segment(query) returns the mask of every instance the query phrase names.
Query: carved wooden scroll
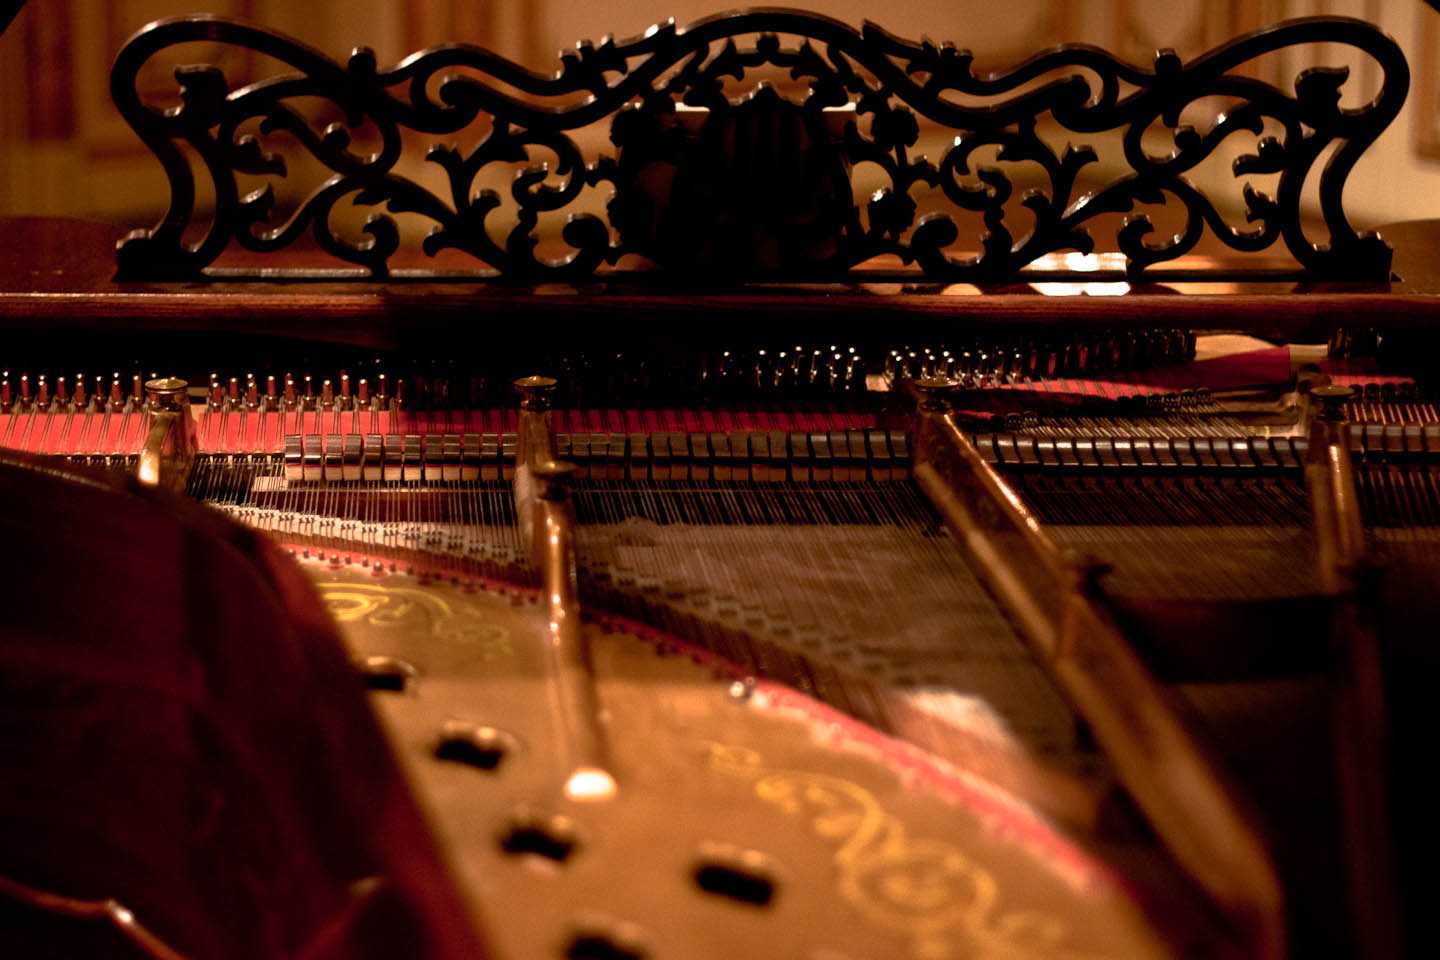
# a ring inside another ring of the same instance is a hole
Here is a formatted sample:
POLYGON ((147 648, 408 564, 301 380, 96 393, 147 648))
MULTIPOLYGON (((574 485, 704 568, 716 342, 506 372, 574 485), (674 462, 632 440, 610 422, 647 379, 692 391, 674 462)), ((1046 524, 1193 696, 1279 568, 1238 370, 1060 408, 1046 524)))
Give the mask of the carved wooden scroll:
POLYGON ((1305 274, 1328 279, 1386 279, 1391 252, 1379 238, 1355 231, 1342 205, 1343 186, 1356 161, 1397 114, 1409 88, 1409 67, 1396 44, 1369 23, 1332 16, 1295 20, 1245 35, 1186 63, 1167 50, 1141 68, 1088 45, 1055 46, 1004 72, 976 73, 970 51, 793 10, 753 9, 716 15, 682 28, 663 23, 634 39, 577 45, 550 76, 534 73, 482 48, 458 43, 430 48, 385 68, 363 47, 341 65, 302 43, 258 27, 202 15, 158 21, 138 32, 117 56, 111 80, 115 104, 165 167, 171 191, 169 210, 156 227, 127 237, 118 250, 124 278, 199 278, 231 244, 255 252, 281 251, 309 231, 318 247, 361 276, 389 276, 403 236, 394 215, 411 214, 434 225, 420 246, 428 256, 450 248, 473 257, 475 274, 535 281, 593 276, 643 260, 674 272, 753 278, 836 279, 879 257, 932 280, 977 282, 1008 278, 1046 254, 1096 250, 1097 217, 1133 211, 1106 239, 1133 275, 1191 252, 1206 230, 1242 254, 1283 245, 1305 274), (215 65, 178 68, 178 107, 146 103, 136 80, 155 54, 196 40, 255 51, 288 69, 237 89, 215 65), (1283 48, 1317 43, 1343 44, 1375 59, 1383 82, 1373 100, 1354 109, 1341 106, 1345 67, 1302 70, 1289 92, 1254 78, 1246 65, 1283 48), (1232 162, 1243 210, 1228 216, 1186 176, 1233 137, 1252 147, 1232 162), (294 142, 328 173, 303 200, 282 211, 273 188, 290 169, 273 140, 294 142), (1108 132, 1121 138, 1124 170, 1082 190, 1103 169, 1082 138, 1108 132), (1326 238, 1313 241, 1302 227, 1301 198, 1307 179, 1317 186, 1326 238), (949 133, 938 161, 916 153, 922 120, 949 133), (857 203, 852 175, 859 164, 879 166, 883 184, 857 203), (1181 228, 1163 239, 1142 204, 1179 209, 1181 228), (557 232, 564 248, 551 257, 541 243, 541 221, 576 210, 557 232), (610 145, 587 155, 575 131, 607 122, 610 145), (1181 112, 1207 98, 1229 104, 1199 124, 1182 122, 1181 112), (1012 163, 1042 171, 1038 187, 1018 196, 1012 163), (361 228, 336 224, 336 210, 353 205, 373 211, 361 228), (507 195, 484 184, 486 173, 513 168, 507 195), (299 103, 328 103, 337 119, 322 126, 299 103), (614 192, 608 202, 577 210, 586 188, 614 192), (766 71, 784 78, 783 89, 755 79, 766 71), (355 135, 363 126, 379 149, 364 149, 355 135), (1267 190, 1246 178, 1276 174, 1267 190), (419 167, 444 173, 425 186, 419 167), (197 193, 196 170, 213 182, 197 193))

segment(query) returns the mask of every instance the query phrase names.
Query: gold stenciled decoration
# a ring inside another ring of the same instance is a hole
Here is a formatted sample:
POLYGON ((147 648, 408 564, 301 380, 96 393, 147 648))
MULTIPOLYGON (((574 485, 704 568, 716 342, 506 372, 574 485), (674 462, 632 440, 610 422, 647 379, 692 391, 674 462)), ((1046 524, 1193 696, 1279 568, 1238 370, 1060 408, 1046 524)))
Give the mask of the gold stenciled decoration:
POLYGON ((485 620, 468 609, 457 609, 432 591, 412 588, 339 581, 317 582, 316 586, 331 615, 340 623, 363 622, 379 628, 404 627, 425 629, 438 638, 451 643, 479 648, 483 659, 489 660, 513 655, 510 632, 506 627, 485 620))
POLYGON ((913 955, 928 960, 965 956, 986 960, 1100 960, 1100 955, 1068 946, 1069 932, 1064 921, 1049 912, 1005 907, 995 876, 954 844, 936 839, 911 837, 903 821, 887 812, 871 792, 844 778, 804 771, 767 769, 759 753, 747 748, 713 742, 708 745, 710 766, 717 772, 753 779, 755 795, 791 817, 808 817, 813 832, 838 846, 832 858, 838 869, 840 895, 873 923, 913 935, 913 955))

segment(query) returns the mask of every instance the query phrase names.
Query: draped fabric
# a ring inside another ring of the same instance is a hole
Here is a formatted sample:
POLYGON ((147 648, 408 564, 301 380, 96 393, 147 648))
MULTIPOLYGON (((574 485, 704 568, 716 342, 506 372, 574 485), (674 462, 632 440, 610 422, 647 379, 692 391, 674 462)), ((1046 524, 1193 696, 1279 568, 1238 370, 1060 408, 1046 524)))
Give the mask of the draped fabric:
MULTIPOLYGON (((432 843, 369 711, 334 628, 304 577, 274 544, 192 503, 85 474, 59 477, 50 465, 8 458, 0 467, 0 568, 0 770, 0 878, 67 899, 117 901, 163 943, 185 956, 219 958, 473 956, 478 953, 432 843)), ((0 953, 8 957, 113 954, 125 940, 103 924, 63 920, 7 901, 0 885, 0 953)))

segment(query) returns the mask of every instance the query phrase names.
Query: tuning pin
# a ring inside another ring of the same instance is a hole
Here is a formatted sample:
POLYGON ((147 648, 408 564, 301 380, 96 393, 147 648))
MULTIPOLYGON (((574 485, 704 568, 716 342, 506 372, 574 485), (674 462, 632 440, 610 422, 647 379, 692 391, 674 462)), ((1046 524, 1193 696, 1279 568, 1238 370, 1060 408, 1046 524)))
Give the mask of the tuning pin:
POLYGON ((267 375, 266 384, 266 393, 267 407, 274 409, 278 398, 277 393, 276 378, 272 375, 267 375))
POLYGON ((238 377, 231 377, 228 381, 227 397, 230 408, 234 409, 238 406, 240 398, 238 377))
POLYGON ((67 388, 67 381, 65 375, 61 375, 57 377, 56 386, 56 399, 62 407, 69 401, 69 396, 67 388))
POLYGON ((288 374, 285 376, 284 389, 284 401, 286 408, 293 408, 296 403, 296 387, 292 376, 288 374))
POLYGON ((223 389, 218 377, 212 376, 209 392, 209 408, 213 411, 218 411, 223 403, 223 389))
POLYGON ((304 385, 304 409, 314 409, 316 404, 316 399, 314 391, 312 378, 310 374, 306 374, 303 379, 304 385))
POLYGON ((369 402, 369 390, 367 378, 361 377, 358 383, 358 405, 363 408, 367 406, 369 402))
POLYGON ((340 401, 342 410, 349 410, 352 406, 352 401, 350 381, 350 377, 343 369, 340 374, 340 401))
POLYGON ((323 409, 331 409, 334 403, 334 393, 331 379, 325 379, 322 383, 320 402, 323 409))
POLYGON ((258 405, 258 386, 255 378, 253 374, 247 374, 246 397, 246 404, 249 409, 255 409, 258 405))
POLYGON ((124 404, 124 394, 121 382, 120 374, 117 372, 112 376, 112 380, 109 393, 109 407, 112 411, 117 412, 122 411, 124 404))
POLYGON ((38 379, 35 402, 42 410, 48 407, 50 400, 50 396, 47 384, 46 376, 42 374, 38 379))
POLYGON ((788 352, 782 350, 777 353, 775 363, 775 370, 771 386, 787 392, 792 386, 792 361, 788 352))
POLYGON ((396 381, 394 401, 397 409, 404 409, 407 398, 406 382, 403 377, 396 381))
POLYGON ((382 408, 388 406, 389 398, 387 391, 387 379, 385 373, 379 373, 377 377, 377 395, 376 399, 382 408))
POLYGON ((84 376, 78 372, 75 376, 75 386, 71 398, 71 402, 76 410, 83 410, 88 402, 84 382, 84 376))
POLYGON ((9 377, 9 372, 5 371, 2 377, 0 375, 0 412, 8 411, 12 403, 12 396, 11 385, 9 377))

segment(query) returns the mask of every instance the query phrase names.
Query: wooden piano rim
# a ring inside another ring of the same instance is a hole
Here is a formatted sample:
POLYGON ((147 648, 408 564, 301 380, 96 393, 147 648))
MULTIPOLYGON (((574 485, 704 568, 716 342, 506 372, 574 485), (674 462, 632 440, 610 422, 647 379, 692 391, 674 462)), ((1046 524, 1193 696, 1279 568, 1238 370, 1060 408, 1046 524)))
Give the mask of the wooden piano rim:
POLYGON ((9 330, 215 331, 217 327, 375 347, 397 346, 442 332, 496 339, 534 337, 533 326, 507 328, 506 321, 544 314, 548 335, 603 338, 674 334, 678 327, 689 342, 703 342, 709 329, 732 341, 751 332, 773 338, 777 316, 799 324, 823 324, 824 332, 842 337, 874 329, 877 313, 903 317, 912 336, 955 324, 1051 324, 1265 330, 1271 336, 1324 332, 1341 325, 1428 326, 1440 319, 1440 265, 1425 262, 1429 252, 1440 248, 1440 220, 1398 224, 1383 231, 1396 247, 1396 280, 1387 285, 1301 283, 1291 280, 1256 281, 1196 285, 1188 281, 1132 283, 1119 295, 1044 295, 1024 282, 984 288, 929 283, 763 284, 708 291, 624 281, 589 281, 579 284, 519 285, 505 282, 295 281, 118 282, 114 278, 114 243, 125 231, 114 225, 55 218, 31 217, 0 219, 0 325, 9 330))

